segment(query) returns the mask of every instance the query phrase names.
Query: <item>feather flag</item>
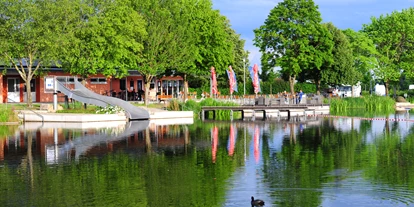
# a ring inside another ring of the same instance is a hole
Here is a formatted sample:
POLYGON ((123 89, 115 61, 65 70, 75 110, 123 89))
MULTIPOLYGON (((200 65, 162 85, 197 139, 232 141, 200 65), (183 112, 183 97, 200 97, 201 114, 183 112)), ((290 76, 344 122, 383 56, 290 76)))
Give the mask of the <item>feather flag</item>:
POLYGON ((213 96, 218 94, 217 84, 217 80, 216 75, 215 68, 212 66, 210 70, 211 74, 211 92, 213 96))
POLYGON ((259 69, 257 64, 253 64, 255 65, 253 67, 249 67, 249 71, 252 79, 253 89, 254 87, 254 93, 257 95, 258 92, 261 92, 260 85, 260 83, 258 75, 258 71, 259 69))
POLYGON ((233 94, 234 91, 238 92, 238 90, 236 78, 235 72, 233 70, 231 66, 230 65, 228 71, 227 69, 227 74, 229 79, 230 93, 231 94, 233 94))

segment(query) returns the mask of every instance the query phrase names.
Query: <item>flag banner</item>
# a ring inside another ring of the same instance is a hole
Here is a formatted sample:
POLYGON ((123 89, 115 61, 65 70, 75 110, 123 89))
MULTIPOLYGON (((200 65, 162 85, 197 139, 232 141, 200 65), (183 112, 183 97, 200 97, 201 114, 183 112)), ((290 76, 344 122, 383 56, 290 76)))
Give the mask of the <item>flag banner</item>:
POLYGON ((227 149, 228 147, 228 152, 229 156, 233 156, 234 152, 235 146, 237 135, 237 130, 235 126, 231 125, 230 126, 230 130, 228 144, 227 149))
POLYGON ((211 67, 210 71, 211 73, 211 91, 212 95, 217 95, 218 93, 217 85, 217 81, 215 69, 214 67, 211 67))
POLYGON ((231 94, 233 94, 234 91, 238 92, 238 88, 237 83, 235 72, 233 70, 231 66, 230 65, 228 71, 227 69, 227 74, 229 79, 230 93, 231 94))
POLYGON ((260 85, 260 83, 258 75, 258 71, 259 69, 257 64, 253 64, 255 65, 252 67, 250 65, 249 70, 252 80, 253 87, 254 89, 254 93, 257 94, 259 92, 261 92, 260 85))
POLYGON ((260 136, 260 131, 258 126, 256 124, 254 132, 254 155, 256 163, 259 163, 260 153, 260 140, 259 142, 260 136))
POLYGON ((212 161, 214 164, 216 160, 216 156, 218 147, 218 127, 216 126, 211 130, 212 142, 212 161))

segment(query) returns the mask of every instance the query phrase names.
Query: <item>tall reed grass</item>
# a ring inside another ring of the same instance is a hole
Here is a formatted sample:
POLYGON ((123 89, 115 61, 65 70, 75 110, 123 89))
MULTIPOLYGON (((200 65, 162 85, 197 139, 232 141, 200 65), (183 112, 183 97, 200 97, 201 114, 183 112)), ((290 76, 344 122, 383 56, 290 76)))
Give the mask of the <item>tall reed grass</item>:
POLYGON ((386 112, 390 112, 394 111, 395 102, 392 98, 383 96, 363 96, 365 97, 343 98, 335 98, 331 100, 330 108, 331 112, 345 112, 349 110, 356 109, 364 109, 368 111, 386 112))

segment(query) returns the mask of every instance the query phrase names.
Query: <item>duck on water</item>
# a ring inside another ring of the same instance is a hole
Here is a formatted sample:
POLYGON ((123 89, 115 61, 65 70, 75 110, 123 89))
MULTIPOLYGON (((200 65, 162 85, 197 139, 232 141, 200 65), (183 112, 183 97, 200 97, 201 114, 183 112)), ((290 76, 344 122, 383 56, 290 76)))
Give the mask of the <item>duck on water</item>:
POLYGON ((254 199, 253 195, 251 198, 251 206, 253 207, 257 207, 264 206, 265 204, 265 202, 263 200, 259 199, 254 199))

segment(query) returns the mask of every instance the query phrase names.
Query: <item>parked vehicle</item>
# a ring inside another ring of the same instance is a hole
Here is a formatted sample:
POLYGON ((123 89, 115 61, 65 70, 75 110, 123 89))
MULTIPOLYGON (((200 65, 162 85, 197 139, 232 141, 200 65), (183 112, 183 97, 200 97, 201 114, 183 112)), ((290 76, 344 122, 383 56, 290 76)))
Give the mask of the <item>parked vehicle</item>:
POLYGON ((361 94, 361 87, 358 83, 358 85, 350 86, 352 85, 346 85, 340 86, 336 89, 338 89, 338 96, 343 97, 359 97, 361 94), (353 95, 352 93, 352 86, 354 91, 353 95))
POLYGON ((385 94, 385 86, 383 85, 376 84, 374 88, 374 93, 379 96, 385 96, 386 92, 385 94))

